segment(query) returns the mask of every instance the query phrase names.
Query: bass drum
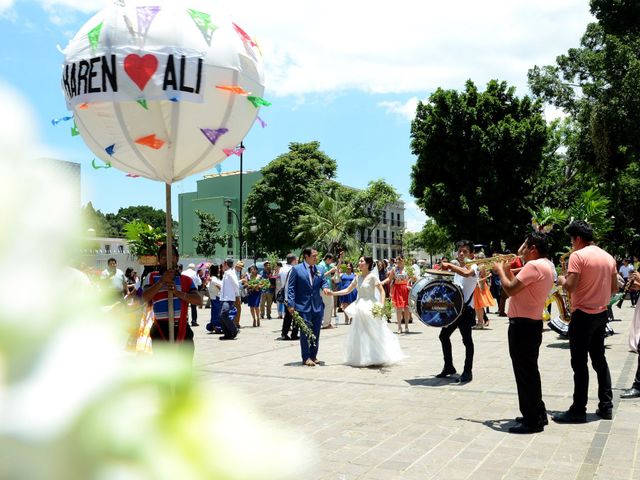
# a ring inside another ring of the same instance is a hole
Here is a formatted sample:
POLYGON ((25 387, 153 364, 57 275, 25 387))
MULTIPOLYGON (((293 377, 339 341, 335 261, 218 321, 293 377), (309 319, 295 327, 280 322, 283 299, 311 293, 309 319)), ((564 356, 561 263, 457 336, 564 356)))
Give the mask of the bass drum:
POLYGON ((463 309, 463 295, 461 290, 453 281, 453 274, 449 272, 443 272, 436 270, 427 271, 426 276, 418 281, 412 288, 409 297, 409 306, 412 312, 426 325, 434 327, 446 327, 458 319, 463 309))

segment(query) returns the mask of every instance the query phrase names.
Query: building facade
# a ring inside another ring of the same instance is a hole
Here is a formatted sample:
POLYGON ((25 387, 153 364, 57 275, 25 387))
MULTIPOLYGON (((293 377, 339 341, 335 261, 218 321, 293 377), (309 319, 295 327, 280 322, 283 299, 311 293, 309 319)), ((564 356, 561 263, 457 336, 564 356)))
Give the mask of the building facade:
MULTIPOLYGON (((196 246, 193 237, 198 233, 199 221, 195 211, 202 210, 212 214, 220 221, 221 232, 234 235, 228 244, 216 250, 215 259, 234 258, 248 258, 250 252, 246 244, 241 247, 238 236, 238 215, 240 202, 239 189, 239 171, 208 175, 198 181, 196 192, 179 194, 179 250, 181 258, 200 258, 195 251, 196 246), (230 200, 230 207, 225 206, 230 200)), ((405 227, 405 208, 402 200, 388 206, 383 212, 377 226, 365 232, 365 239, 360 233, 356 234, 358 241, 365 241, 374 258, 391 258, 400 255, 403 250, 402 238, 405 227)), ((263 176, 258 170, 243 173, 243 211, 246 198, 253 187, 263 176)))
POLYGON ((246 251, 248 247, 240 245, 239 234, 239 216, 241 201, 243 210, 246 199, 253 186, 263 177, 259 171, 247 171, 242 174, 242 195, 240 195, 240 171, 219 174, 206 175, 203 179, 198 181, 196 191, 180 194, 178 199, 179 231, 179 251, 181 258, 199 257, 196 252, 196 245, 192 238, 199 232, 199 220, 195 212, 201 210, 214 215, 220 222, 221 233, 226 233, 230 236, 228 244, 217 248, 214 258, 219 259, 230 258, 247 258, 246 251))
POLYGON ((403 254, 403 243, 402 239, 405 228, 405 209, 403 200, 388 205, 382 213, 379 223, 373 229, 368 229, 365 233, 365 239, 358 233, 358 240, 365 241, 372 255, 376 259, 389 259, 403 254))

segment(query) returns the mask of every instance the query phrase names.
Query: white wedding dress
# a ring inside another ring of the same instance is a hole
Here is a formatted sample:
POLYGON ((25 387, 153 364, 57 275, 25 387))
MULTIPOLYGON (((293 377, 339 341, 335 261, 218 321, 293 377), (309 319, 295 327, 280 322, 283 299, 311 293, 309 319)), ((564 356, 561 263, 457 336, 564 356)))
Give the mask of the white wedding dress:
POLYGON ((400 347, 398 339, 387 326, 386 319, 372 317, 372 307, 378 302, 375 295, 376 287, 380 282, 377 274, 371 273, 364 277, 358 276, 358 295, 356 300, 345 309, 346 314, 353 320, 347 339, 345 361, 347 365, 358 367, 390 365, 398 362, 406 357, 400 347))

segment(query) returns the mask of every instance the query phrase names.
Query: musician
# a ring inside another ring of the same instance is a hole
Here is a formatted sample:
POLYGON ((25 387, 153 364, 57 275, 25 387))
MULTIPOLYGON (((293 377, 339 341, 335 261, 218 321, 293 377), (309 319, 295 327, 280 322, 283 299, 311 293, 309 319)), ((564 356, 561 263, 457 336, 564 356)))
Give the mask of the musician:
POLYGON ((473 248, 473 242, 466 240, 462 240, 457 243, 457 257, 459 265, 443 261, 441 265, 442 269, 454 272, 454 283, 460 287, 463 293, 463 300, 464 304, 463 311, 456 321, 447 326, 442 328, 439 337, 442 347, 444 362, 443 370, 435 378, 443 378, 456 373, 453 363, 451 342, 450 337, 455 329, 459 329, 465 349, 465 360, 463 372, 459 378, 459 383, 466 383, 472 381, 472 371, 474 351, 474 346, 472 338, 472 328, 475 323, 475 312, 472 304, 474 290, 477 283, 477 273, 478 269, 476 265, 465 266, 465 259, 474 259, 473 248))
POLYGON ((573 253, 569 257, 567 277, 560 275, 557 282, 571 294, 571 320, 569 324, 569 335, 571 359, 571 365, 574 372, 574 384, 573 403, 567 411, 554 415, 553 420, 560 423, 586 423, 586 408, 588 397, 589 370, 587 360, 590 355, 593 367, 597 374, 599 404, 595 414, 604 419, 612 419, 612 399, 611 378, 605 355, 604 341, 607 318, 607 306, 611 296, 618 291, 616 263, 612 256, 593 244, 593 229, 586 221, 575 220, 565 230, 571 239, 573 253))
POLYGON ((546 408, 542 398, 541 380, 538 365, 539 348, 541 344, 543 327, 542 316, 545 302, 554 282, 553 265, 545 258, 550 248, 545 233, 533 232, 525 240, 519 252, 524 258, 525 263, 515 277, 506 263, 496 263, 492 269, 500 278, 502 287, 510 297, 508 312, 509 321, 508 338, 509 352, 511 359, 518 392, 519 408, 523 416, 515 419, 520 424, 509 428, 510 433, 524 434, 541 432, 547 423, 546 408))

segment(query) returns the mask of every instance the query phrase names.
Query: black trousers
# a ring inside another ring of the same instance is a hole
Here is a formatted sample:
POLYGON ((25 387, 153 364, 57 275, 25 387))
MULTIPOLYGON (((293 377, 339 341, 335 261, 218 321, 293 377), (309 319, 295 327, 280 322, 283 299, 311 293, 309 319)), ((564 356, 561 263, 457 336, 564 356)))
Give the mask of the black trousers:
POLYGON ((465 355, 464 372, 472 373, 474 350, 474 346, 472 338, 472 327, 475 323, 475 310, 468 306, 464 308, 463 312, 457 320, 450 325, 442 328, 439 337, 441 343, 444 360, 444 368, 453 368, 452 348, 451 344, 450 337, 456 329, 459 329, 465 349, 465 355))
POLYGON ((190 305, 191 313, 191 322, 193 323, 197 323, 197 305, 193 304, 190 305))
POLYGON ((509 319, 508 340, 509 350, 518 392, 519 408, 524 420, 524 424, 531 427, 541 427, 546 417, 546 407, 542 399, 542 393, 541 380, 538 365, 539 350, 542 339, 543 322, 539 320, 518 317, 509 319))
POLYGON ((589 380, 588 357, 590 357, 593 368, 596 372, 598 383, 598 395, 599 401, 598 408, 602 410, 610 410, 613 406, 611 380, 610 373, 605 356, 604 340, 605 336, 605 327, 607 320, 607 312, 605 311, 595 314, 588 314, 580 310, 576 310, 571 315, 571 321, 569 325, 569 334, 571 358, 571 365, 574 372, 574 386, 573 403, 569 410, 579 414, 585 413, 588 400, 588 390, 589 380))
POLYGON ((291 337, 299 337, 299 328, 296 324, 293 324, 293 320, 292 316, 285 303, 285 313, 283 318, 282 329, 281 334, 283 337, 288 335, 289 330, 291 329, 291 337))

